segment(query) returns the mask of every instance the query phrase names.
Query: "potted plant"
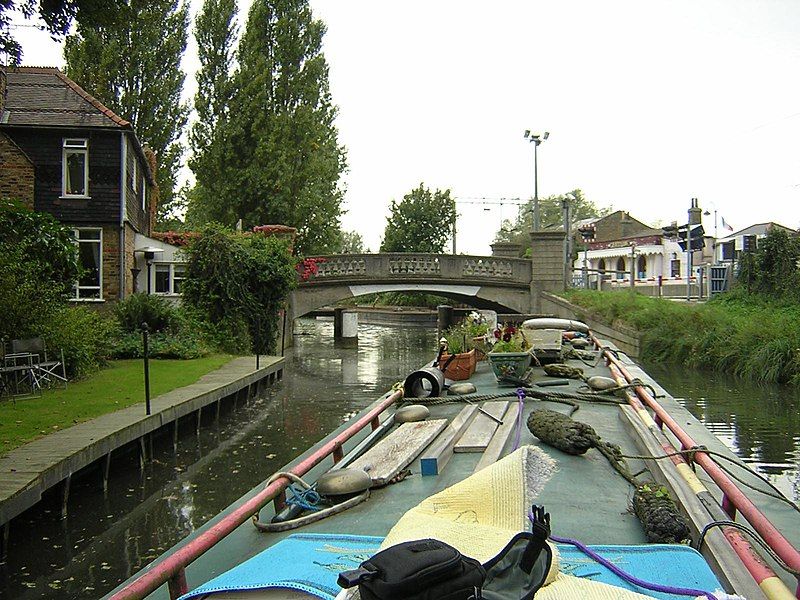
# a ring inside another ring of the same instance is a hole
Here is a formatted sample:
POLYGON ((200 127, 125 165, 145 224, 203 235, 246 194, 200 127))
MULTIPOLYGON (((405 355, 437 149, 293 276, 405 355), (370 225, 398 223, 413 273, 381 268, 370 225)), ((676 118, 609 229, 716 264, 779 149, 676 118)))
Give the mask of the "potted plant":
POLYGON ((469 378, 475 371, 477 363, 476 349, 470 347, 469 333, 464 324, 460 323, 452 326, 443 332, 443 337, 440 341, 444 346, 444 350, 439 361, 439 365, 446 378, 453 380, 464 380, 469 378))
POLYGON ((531 362, 531 355, 529 351, 531 345, 525 337, 523 330, 510 325, 503 325, 494 330, 493 335, 494 342, 488 356, 491 366, 496 377, 500 382, 507 381, 517 382, 523 378, 531 362))

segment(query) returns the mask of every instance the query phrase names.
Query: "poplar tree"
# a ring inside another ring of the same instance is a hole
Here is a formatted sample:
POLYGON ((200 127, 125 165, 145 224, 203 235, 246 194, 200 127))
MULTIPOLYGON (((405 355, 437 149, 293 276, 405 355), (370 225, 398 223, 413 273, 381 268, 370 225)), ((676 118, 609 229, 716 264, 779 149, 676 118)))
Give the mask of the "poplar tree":
POLYGON ((180 62, 186 47, 188 26, 188 6, 175 0, 130 0, 120 8, 119 18, 106 24, 86 25, 79 23, 75 34, 68 36, 64 51, 67 75, 122 117, 132 122, 140 140, 148 143, 156 153, 158 160, 157 180, 160 188, 159 218, 168 214, 175 197, 175 183, 183 150, 180 138, 187 121, 188 108, 180 99, 185 76, 180 67, 180 62))
POLYGON ((325 28, 322 22, 314 19, 307 0, 254 0, 237 53, 239 68, 234 78, 235 86, 227 119, 217 126, 224 150, 219 178, 221 193, 211 199, 194 198, 195 202, 206 202, 202 212, 214 219, 232 226, 240 217, 247 227, 263 224, 285 224, 299 229, 295 250, 302 255, 332 250, 339 240, 342 192, 337 182, 345 168, 345 152, 338 142, 338 133, 334 123, 336 112, 331 100, 328 77, 329 69, 321 48, 325 28))
POLYGON ((236 32, 235 19, 237 12, 236 0, 205 0, 201 11, 196 18, 194 33, 197 44, 200 67, 196 74, 197 90, 194 100, 196 120, 192 126, 189 139, 192 153, 189 163, 195 177, 195 186, 189 196, 197 201, 191 201, 189 221, 199 223, 209 220, 204 212, 222 192, 219 185, 222 166, 221 156, 224 151, 222 136, 225 131, 233 88, 232 73, 236 32))

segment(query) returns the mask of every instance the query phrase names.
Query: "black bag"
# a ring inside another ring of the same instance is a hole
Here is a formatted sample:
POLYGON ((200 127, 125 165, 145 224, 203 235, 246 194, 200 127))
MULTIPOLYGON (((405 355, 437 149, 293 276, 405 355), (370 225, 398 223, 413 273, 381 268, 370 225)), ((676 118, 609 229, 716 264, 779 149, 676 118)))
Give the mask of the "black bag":
POLYGON ((552 561, 552 552, 546 541, 550 533, 549 516, 542 507, 533 506, 533 531, 517 533, 498 555, 482 566, 477 560, 462 555, 458 550, 441 541, 429 539, 406 542, 387 548, 361 564, 358 569, 341 573, 337 581, 341 587, 348 588, 358 585, 362 600, 530 600, 544 583, 552 561))
POLYGON ((383 550, 361 564, 358 569, 341 573, 337 581, 341 587, 348 588, 358 584, 362 600, 466 600, 474 595, 475 589, 481 586, 485 577, 485 571, 479 561, 462 555, 459 551, 445 543, 434 539, 424 539, 399 544, 383 550))

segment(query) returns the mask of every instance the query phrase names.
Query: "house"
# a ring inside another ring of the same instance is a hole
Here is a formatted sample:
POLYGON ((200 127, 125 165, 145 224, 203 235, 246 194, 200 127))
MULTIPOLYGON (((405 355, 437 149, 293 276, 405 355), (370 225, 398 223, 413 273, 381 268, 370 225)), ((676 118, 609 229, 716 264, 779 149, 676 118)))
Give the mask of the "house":
POLYGON ((768 222, 753 225, 731 234, 724 238, 719 239, 717 243, 716 256, 717 262, 733 262, 738 259, 741 253, 746 250, 756 250, 758 245, 758 240, 765 237, 772 229, 782 230, 791 235, 798 233, 794 230, 774 222, 768 222))
POLYGON ((91 303, 114 302, 134 292, 136 275, 146 267, 145 253, 137 250, 149 237, 153 225, 157 191, 154 175, 156 166, 154 153, 138 140, 132 124, 114 113, 55 67, 0 67, 0 197, 18 198, 33 210, 49 213, 73 229, 84 274, 74 287, 74 301, 91 303))
MULTIPOLYGON (((662 228, 653 228, 634 218, 627 211, 617 211, 604 217, 586 219, 576 224, 576 230, 588 225, 594 225, 595 231, 594 239, 585 245, 580 241, 577 246, 579 250, 573 269, 579 274, 585 265, 589 274, 589 282, 596 285, 598 277, 615 285, 630 285, 632 272, 635 285, 645 284, 656 285, 659 281, 668 283, 683 280, 683 286, 686 281, 686 254, 677 241, 665 238, 662 228)), ((711 263, 713 255, 713 236, 703 236, 703 250, 694 252, 694 264, 698 266, 711 263)))

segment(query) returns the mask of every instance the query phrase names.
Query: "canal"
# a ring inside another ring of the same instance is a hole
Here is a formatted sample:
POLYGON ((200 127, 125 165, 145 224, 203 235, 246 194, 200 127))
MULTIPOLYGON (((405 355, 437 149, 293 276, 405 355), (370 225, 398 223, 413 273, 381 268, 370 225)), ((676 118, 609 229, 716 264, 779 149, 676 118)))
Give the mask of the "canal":
MULTIPOLYGON (((432 355, 435 344, 435 330, 415 327, 360 325, 358 348, 346 349, 333 346, 331 321, 303 320, 289 355, 283 381, 249 403, 226 407, 217 422, 213 414, 205 415, 199 437, 190 426, 183 427, 178 451, 174 453, 170 436, 155 439, 153 460, 140 472, 135 452, 114 458, 107 495, 103 493, 100 472, 89 472, 73 483, 68 519, 61 521, 58 495, 46 495, 41 503, 13 522, 8 560, 0 565, 0 598, 99 598, 198 527, 373 400, 432 355)), ((745 461, 763 473, 791 499, 800 499, 800 395, 784 388, 748 385, 727 378, 646 364, 646 369, 703 421, 745 461)))

